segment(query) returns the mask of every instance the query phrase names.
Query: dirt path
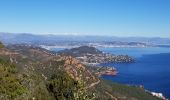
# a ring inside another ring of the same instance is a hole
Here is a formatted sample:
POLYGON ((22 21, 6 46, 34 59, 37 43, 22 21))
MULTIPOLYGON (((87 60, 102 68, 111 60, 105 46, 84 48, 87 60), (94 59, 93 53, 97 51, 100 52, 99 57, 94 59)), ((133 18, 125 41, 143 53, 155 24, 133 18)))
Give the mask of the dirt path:
POLYGON ((86 87, 86 89, 90 88, 100 83, 100 80, 98 80, 98 81, 93 83, 86 87))
POLYGON ((105 92, 106 94, 110 96, 113 100, 118 100, 118 99, 109 93, 107 92, 105 92))
MULTIPOLYGON (((100 81, 99 79, 98 81, 93 83, 86 87, 85 88, 87 89, 93 87, 101 82, 100 81)), ((105 92, 106 94, 110 96, 112 100, 118 100, 118 99, 109 93, 107 92, 105 92)))

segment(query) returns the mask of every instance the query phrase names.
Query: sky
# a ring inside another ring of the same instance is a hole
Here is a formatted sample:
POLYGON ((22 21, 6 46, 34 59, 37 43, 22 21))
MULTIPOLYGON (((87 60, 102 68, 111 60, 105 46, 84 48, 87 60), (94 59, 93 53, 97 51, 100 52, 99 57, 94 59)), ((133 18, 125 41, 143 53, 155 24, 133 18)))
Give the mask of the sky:
POLYGON ((0 0, 0 32, 23 33, 45 34, 74 35, 91 35, 110 36, 114 36, 127 37, 131 36, 154 37, 170 37, 170 0, 0 0))

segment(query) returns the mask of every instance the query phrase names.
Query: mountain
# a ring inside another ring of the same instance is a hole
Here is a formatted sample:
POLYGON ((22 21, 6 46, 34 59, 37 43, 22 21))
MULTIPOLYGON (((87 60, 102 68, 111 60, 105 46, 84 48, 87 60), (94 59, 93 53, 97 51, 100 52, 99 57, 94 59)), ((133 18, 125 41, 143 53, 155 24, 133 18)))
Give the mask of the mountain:
POLYGON ((1 74, 0 73, 2 79, 0 83, 0 93, 1 97, 0 98, 1 100, 16 99, 20 99, 24 100, 31 99, 40 99, 57 100, 70 99, 70 100, 86 98, 91 98, 90 94, 87 93, 84 88, 89 85, 98 81, 99 79, 93 75, 92 76, 91 72, 86 69, 85 66, 80 63, 75 59, 71 57, 62 57, 54 55, 54 54, 43 49, 30 46, 26 45, 14 45, 7 48, 4 48, 0 49, 0 58, 2 62, 0 66, 3 68, 0 68, 1 74), (9 70, 8 71, 5 67, 9 68, 9 70), (9 88, 12 87, 14 88, 9 88))
POLYGON ((86 43, 87 42, 113 42, 117 43, 124 42, 131 42, 135 43, 136 42, 140 43, 153 44, 170 44, 170 38, 166 38, 152 37, 153 38, 145 37, 124 37, 106 36, 88 36, 70 35, 38 35, 26 33, 8 33, 0 32, 0 39, 3 43, 10 44, 18 44, 25 43, 32 44, 44 45, 53 45, 59 43, 61 44, 65 42, 69 43, 80 42, 86 43))
POLYGON ((37 47, 30 45, 11 45, 11 46, 0 48, 0 100, 26 100, 30 99, 35 100, 93 100, 91 99, 100 100, 111 100, 124 99, 131 100, 129 99, 142 100, 159 100, 158 98, 154 97, 149 93, 142 88, 134 86, 123 85, 106 81, 94 75, 88 67, 80 62, 74 58, 70 56, 60 56, 53 52, 37 47))

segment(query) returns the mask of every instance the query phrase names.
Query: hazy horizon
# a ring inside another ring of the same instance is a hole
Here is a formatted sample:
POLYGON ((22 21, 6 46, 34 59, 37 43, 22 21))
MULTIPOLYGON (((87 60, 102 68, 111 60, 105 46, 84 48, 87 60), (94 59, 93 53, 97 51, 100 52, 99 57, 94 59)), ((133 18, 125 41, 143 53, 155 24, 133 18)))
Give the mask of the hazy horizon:
POLYGON ((1 32, 20 33, 29 33, 40 34, 71 35, 92 35, 107 36, 130 37, 170 37, 170 28, 169 30, 170 22, 170 12, 169 14, 170 8, 170 1, 168 0, 119 0, 121 1, 115 0, 86 0, 82 1, 76 0, 71 0, 73 1, 67 0, 62 1, 60 0, 51 0, 47 1, 37 0, 28 0, 30 1, 15 0, 13 1, 7 0, 0 2, 0 15, 1 13, 0 22, 1 22, 0 29, 1 32))
POLYGON ((20 33, 6 32, 0 32, 0 34, 3 33, 12 34, 17 35, 21 34, 19 35, 23 34, 32 35, 42 36, 47 35, 51 36, 49 35, 60 36, 81 36, 79 37, 83 36, 82 37, 86 36, 95 37, 95 36, 100 37, 108 37, 123 38, 168 38, 169 40, 170 37, 166 37, 152 36, 123 36, 109 35, 99 34, 101 35, 90 34, 92 35, 88 34, 67 34, 55 33, 57 34, 53 33, 49 33, 45 34, 41 33, 32 33, 24 32, 20 33))

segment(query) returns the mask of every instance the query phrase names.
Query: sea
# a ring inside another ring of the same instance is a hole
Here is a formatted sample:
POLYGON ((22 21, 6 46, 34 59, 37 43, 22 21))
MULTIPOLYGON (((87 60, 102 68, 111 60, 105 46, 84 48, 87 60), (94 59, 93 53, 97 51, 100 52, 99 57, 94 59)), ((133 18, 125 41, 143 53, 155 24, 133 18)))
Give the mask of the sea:
MULTIPOLYGON (((153 92, 162 93, 165 97, 170 98, 170 46, 163 46, 159 47, 147 47, 143 48, 139 47, 131 48, 133 47, 111 48, 97 48, 104 52, 119 55, 128 55, 134 58, 136 62, 132 63, 110 63, 100 64, 103 66, 107 66, 114 67, 118 70, 118 74, 115 76, 111 76, 105 75, 101 77, 104 78, 104 79, 123 84, 132 85, 142 85, 146 89, 153 92)), ((52 50, 56 51, 61 50, 61 47, 60 49, 59 49, 56 48, 52 50)))
POLYGON ((102 51, 114 54, 126 54, 136 59, 134 63, 112 63, 100 64, 104 66, 109 66, 117 68, 118 72, 119 73, 115 76, 102 76, 102 78, 113 81, 114 82, 131 85, 143 85, 145 89, 146 89, 153 92, 162 93, 165 97, 170 98, 170 47, 149 47, 145 48, 100 48, 102 51))

